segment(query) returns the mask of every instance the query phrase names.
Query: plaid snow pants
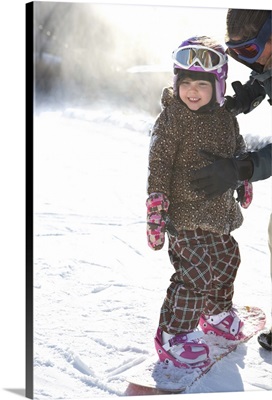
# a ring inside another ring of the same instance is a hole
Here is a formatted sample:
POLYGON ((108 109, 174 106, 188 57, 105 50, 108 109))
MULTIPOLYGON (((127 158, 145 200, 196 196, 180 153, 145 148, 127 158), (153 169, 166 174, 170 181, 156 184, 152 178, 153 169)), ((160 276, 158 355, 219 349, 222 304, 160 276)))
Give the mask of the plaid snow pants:
POLYGON ((171 283, 167 290, 167 293, 160 312, 160 325, 161 329, 171 334, 175 334, 195 329, 198 325, 200 317, 202 313, 210 315, 217 314, 229 310, 232 306, 232 300, 234 292, 234 282, 240 262, 240 254, 238 245, 234 238, 230 235, 218 235, 199 228, 191 231, 185 230, 180 232, 177 238, 171 235, 169 237, 169 247, 168 252, 171 262, 174 267, 175 271, 170 280, 171 283))

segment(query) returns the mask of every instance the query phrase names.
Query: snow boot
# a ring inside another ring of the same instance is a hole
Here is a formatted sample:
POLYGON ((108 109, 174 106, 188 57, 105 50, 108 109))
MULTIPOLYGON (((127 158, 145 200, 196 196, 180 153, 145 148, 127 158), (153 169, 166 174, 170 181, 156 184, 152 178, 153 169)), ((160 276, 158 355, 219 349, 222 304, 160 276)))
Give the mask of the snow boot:
POLYGON ((244 324, 239 318, 236 314, 233 309, 232 310, 223 312, 219 314, 210 316, 202 315, 199 323, 201 328, 205 334, 213 334, 218 336, 222 336, 229 340, 239 340, 242 335, 242 329, 244 324))
POLYGON ((208 357, 209 353, 209 349, 206 343, 200 338, 203 336, 203 332, 199 331, 192 331, 174 335, 170 335, 164 332, 159 328, 158 328, 155 339, 155 345, 160 361, 169 364, 171 363, 175 366, 181 368, 200 368, 208 365, 210 361, 208 357))
POLYGON ((272 329, 271 327, 270 331, 261 333, 257 338, 259 344, 265 349, 269 351, 272 351, 272 346, 271 339, 272 329))

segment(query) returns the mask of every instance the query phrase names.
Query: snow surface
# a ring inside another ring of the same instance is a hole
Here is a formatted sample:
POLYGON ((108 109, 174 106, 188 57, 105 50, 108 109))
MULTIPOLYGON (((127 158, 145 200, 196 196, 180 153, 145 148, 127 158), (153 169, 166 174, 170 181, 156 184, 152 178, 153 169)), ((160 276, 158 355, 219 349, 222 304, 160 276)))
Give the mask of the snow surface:
MULTIPOLYGON (((11 18, 2 18, 0 28, 2 37, 9 40, 2 40, 1 44, 2 54, 8 62, 2 62, 1 67, 2 75, 8 78, 2 80, 1 85, 3 111, 1 115, 2 134, 1 139, 1 162, 2 172, 1 176, 2 188, 1 206, 2 246, 1 250, 2 264, 1 295, 1 357, 1 398, 5 400, 15 400, 24 397, 25 371, 25 343, 24 339, 25 329, 25 265, 25 229, 24 225, 25 215, 24 203, 25 195, 25 164, 24 153, 25 139, 24 132, 25 120, 25 36, 17 33, 25 31, 25 1, 16 0, 11 2, 5 2, 4 9, 6 15, 11 15, 14 29, 11 29, 11 18)), ((205 0, 205 7, 244 7, 244 0, 227 1, 222 5, 217 1, 205 0)), ((252 397, 247 392, 236 394, 235 398, 247 400, 254 396, 268 399, 269 392, 260 391, 254 392, 252 397)), ((189 4, 178 0, 148 0, 148 3, 170 5, 175 4, 189 4)), ((218 399, 216 392, 215 394, 189 395, 189 399, 218 399)), ((203 7, 203 0, 190 0, 190 5, 194 7, 203 7)), ((262 0, 261 7, 268 10, 271 6, 271 0, 262 0)), ((258 3, 248 0, 246 6, 250 8, 258 8, 258 3)), ((264 238, 267 224, 263 222, 262 234, 264 238)), ((230 399, 228 394, 221 393, 219 398, 230 399)), ((240 79, 244 82, 249 73, 249 69, 240 79)), ((254 286, 249 285, 246 292, 247 296, 254 286)), ((56 386, 54 392, 62 395, 61 390, 56 386)), ((268 118, 263 116, 264 125, 269 123, 268 118)), ((264 204, 267 204, 268 192, 264 197, 264 204)), ((134 3, 147 3, 146 1, 134 0, 134 3)), ((46 326, 45 321, 40 321, 40 326, 46 326)), ((35 372, 41 377, 41 372, 36 368, 35 372)), ((224 23, 220 30, 224 35, 224 23)), ((251 115, 247 115, 244 119, 249 120, 251 115)), ((118 3, 128 3, 130 0, 122 1, 118 3)), ((117 0, 107 0, 108 4, 117 0)), ((235 70, 234 80, 238 78, 235 70)), ((48 351, 44 349, 45 359, 48 351)), ((89 390, 91 400, 93 391, 89 390)), ((44 341, 44 348, 49 344, 44 341)), ((257 353, 259 351, 258 347, 254 347, 257 353)), ((178 36, 172 39, 176 42, 178 36)), ((43 151, 49 151, 47 146, 43 151)), ((257 110, 252 113, 255 117, 257 110)), ((68 330, 66 324, 64 331, 68 330)), ((268 269, 266 264, 263 269, 268 269)), ((252 123, 248 122, 249 128, 252 123)), ((262 104, 260 108, 265 109, 262 104)), ((88 356, 88 361, 92 358, 88 356)))
MULTIPOLYGON (((118 111, 105 107, 101 111, 68 109, 63 112, 44 112, 36 115, 34 121, 34 364, 34 387, 35 399, 81 399, 116 397, 123 396, 127 387, 124 375, 128 369, 155 354, 153 339, 157 327, 159 311, 173 270, 167 256, 167 243, 161 251, 154 252, 147 246, 145 229, 147 160, 149 147, 149 130, 154 120, 151 116, 131 111, 118 111)), ((268 329, 271 323, 271 287, 267 228, 271 207, 271 178, 254 184, 254 199, 249 209, 243 211, 244 225, 232 233, 240 245, 242 261, 236 281, 234 302, 238 304, 259 306, 266 312, 268 329)), ((259 346, 254 336, 246 345, 241 345, 234 353, 217 363, 209 373, 195 384, 187 393, 244 392, 254 392, 258 395, 271 390, 272 382, 271 354, 259 346)), ((265 137, 272 130, 266 119, 265 126, 269 129, 262 131, 265 137)), ((260 132, 259 126, 250 125, 251 133, 260 132)))

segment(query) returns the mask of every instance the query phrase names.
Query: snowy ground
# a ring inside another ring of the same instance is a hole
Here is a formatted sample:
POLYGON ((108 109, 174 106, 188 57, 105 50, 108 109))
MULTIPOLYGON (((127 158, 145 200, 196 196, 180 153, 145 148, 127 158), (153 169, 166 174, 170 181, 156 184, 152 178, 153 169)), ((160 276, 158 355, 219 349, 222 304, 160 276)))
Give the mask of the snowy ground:
MULTIPOLYGON (((123 396, 127 386, 122 373, 154 353, 153 338, 157 326, 160 308, 172 271, 167 254, 167 245, 160 252, 154 252, 146 245, 145 224, 145 212, 147 161, 149 141, 148 132, 152 122, 152 117, 128 112, 124 113, 111 112, 105 108, 102 113, 73 110, 68 110, 64 113, 43 113, 35 117, 34 135, 34 376, 35 399, 80 399, 123 396)), ((233 234, 240 244, 242 261, 236 283, 235 300, 237 304, 255 305, 263 308, 267 316, 267 328, 271 323, 271 288, 269 272, 269 255, 267 243, 267 228, 271 205, 271 178, 254 184, 254 201, 248 210, 244 210, 245 224, 233 234)), ((260 348, 255 337, 245 345, 241 345, 237 351, 217 364, 211 372, 190 389, 189 393, 257 391, 263 394, 272 388, 271 375, 271 354, 260 348)))
MULTIPOLYGON (((3 60, 9 60, 1 63, 1 73, 6 78, 1 81, 2 105, 1 123, 2 127, 1 144, 1 181, 2 185, 1 208, 1 228, 2 237, 1 258, 2 264, 1 295, 1 386, 0 391, 2 399, 17 400, 24 397, 25 371, 25 337, 25 230, 24 226, 25 214, 24 202, 25 196, 25 161, 24 157, 25 139, 24 133, 25 123, 25 35, 20 33, 25 31, 25 1, 18 0, 10 2, 5 2, 4 10, 6 15, 12 16, 12 30, 11 26, 11 18, 2 18, 0 29, 3 39, 1 45, 3 60)), ((96 387, 80 383, 80 379, 85 376, 75 369, 72 364, 65 360, 67 348, 75 349, 74 343, 78 343, 81 337, 88 336, 88 347, 83 344, 77 345, 78 355, 88 366, 99 364, 94 349, 95 338, 94 333, 85 334, 82 325, 77 327, 68 316, 61 322, 56 311, 56 294, 51 299, 49 289, 41 289, 35 298, 40 315, 45 316, 43 320, 35 319, 35 344, 36 360, 45 365, 52 363, 53 367, 35 367, 35 385, 37 397, 41 393, 48 394, 47 399, 68 398, 72 399, 95 398, 96 387), (61 325, 64 340, 60 340, 60 329, 53 329, 57 322, 61 325), (41 304, 43 296, 49 298, 47 306, 41 304), (69 328, 76 330, 76 335, 69 334, 69 328), (44 333, 44 339, 39 342, 36 338, 44 333), (48 382, 44 385, 39 382, 43 379, 48 382), (58 345, 65 350, 58 352, 58 345), (53 377, 49 379, 49 370, 53 377), (51 325, 51 335, 49 329, 51 325)), ((267 285, 267 255, 262 257, 266 261, 255 265, 254 261, 249 263, 249 274, 246 273, 246 264, 240 269, 239 285, 245 298, 250 300, 252 295, 259 304, 268 308, 270 298, 267 286, 263 290, 261 281, 267 285), (255 277, 258 289, 255 293, 255 277), (258 293, 262 293, 260 299, 258 293)), ((56 247, 60 243, 54 240, 61 236, 47 237, 53 244, 54 248, 48 249, 48 254, 59 251, 59 261, 56 255, 52 264, 47 255, 42 242, 38 248, 37 236, 35 240, 36 250, 38 251, 36 264, 39 268, 35 274, 35 281, 40 270, 40 282, 48 288, 48 274, 42 271, 41 258, 49 265, 52 273, 57 267, 60 271, 62 266, 69 265, 72 259, 76 258, 76 251, 71 258, 68 254, 70 241, 66 235, 67 245, 62 245, 62 252, 56 247)), ((36 121, 39 128, 39 140, 43 140, 46 145, 43 150, 41 142, 39 146, 39 158, 42 163, 50 151, 50 143, 43 137, 47 135, 50 140, 58 133, 62 136, 71 130, 68 126, 72 122, 52 121, 46 125, 51 129, 45 130, 46 119, 36 121)), ((66 204, 73 199, 66 197, 60 206, 60 202, 53 203, 56 194, 40 192, 35 198, 37 209, 45 216, 47 207, 57 213, 62 214, 67 218, 66 204), (50 208, 44 200, 47 196, 50 197, 50 208)), ((269 184, 258 184, 257 189, 263 187, 261 195, 263 196, 257 209, 253 203, 254 211, 248 210, 253 216, 253 221, 247 221, 247 224, 254 227, 260 223, 261 236, 264 251, 267 252, 265 243, 266 231, 266 217, 262 217, 259 222, 258 210, 267 204, 270 192, 271 180, 269 184)), ((149 346, 149 352, 153 352, 152 342, 153 336, 153 328, 156 324, 158 308, 152 305, 152 297, 147 305, 152 308, 148 314, 152 329, 146 324, 138 339, 142 338, 145 347, 149 346), (151 310, 155 310, 153 316, 151 310)), ((218 379, 218 384, 223 385, 222 377, 226 376, 234 381, 238 379, 235 368, 232 375, 229 370, 230 364, 224 362, 215 376, 214 382, 207 377, 206 384, 210 386, 218 379)), ((146 250, 145 244, 141 244, 145 258, 142 258, 146 266, 145 273, 149 273, 150 268, 154 274, 157 268, 154 258, 161 257, 168 261, 162 253, 156 255, 146 250)), ((254 354, 251 358, 251 365, 258 365, 263 363, 264 352, 256 345, 256 341, 252 340, 252 349, 247 348, 247 355, 254 354)), ((262 399, 271 398, 270 392, 257 390, 249 397, 249 392, 235 393, 235 398, 247 400, 257 396, 262 399)), ((63 288, 67 287, 68 280, 61 279, 56 274, 52 281, 60 297, 64 298, 63 288)), ((256 124, 263 124, 267 132, 271 132, 271 108, 266 107, 268 114, 259 120, 256 116, 256 124)), ((189 394, 189 400, 218 399, 218 394, 189 394)), ((73 244, 79 247, 78 252, 85 254, 86 249, 83 243, 79 244, 84 236, 73 234, 73 244)), ((179 35, 166 35, 163 29, 165 43, 172 38, 174 46, 182 37, 189 37, 187 33, 179 35)), ((170 5, 174 3, 178 5, 189 3, 171 0, 149 0, 148 3, 170 5)), ((167 265, 161 262, 158 266, 160 273, 165 275, 162 279, 162 287, 168 285, 168 273, 163 272, 167 265)), ((238 7, 243 8, 245 4, 243 0, 225 1, 224 7, 238 7)), ((229 83, 239 78, 243 83, 249 75, 249 69, 239 76, 236 69, 229 83)), ((254 247, 254 237, 251 241, 251 232, 243 227, 244 247, 246 246, 246 239, 254 247)), ((36 227, 40 225, 39 232, 45 231, 46 223, 41 220, 36 213, 35 218, 36 227)), ((247 121, 248 127, 252 127, 257 110, 243 118, 247 121)), ((72 290, 71 295, 77 297, 80 311, 88 302, 79 302, 80 297, 78 293, 72 290)), ((262 0, 261 7, 268 10, 271 6, 271 0, 262 0)), ((202 7, 204 1, 190 0, 190 6, 202 7)), ((219 7, 218 2, 206 0, 205 7, 219 7)), ((69 151, 64 142, 63 147, 58 149, 62 159, 65 152, 69 151)), ((157 305, 160 306, 160 299, 164 294, 164 289, 162 288, 158 291, 157 305)), ((246 6, 250 8, 258 7, 256 2, 248 0, 246 6)), ((110 284, 110 278, 106 277, 101 274, 100 285, 104 282, 110 284)), ((112 398, 112 392, 101 392, 97 395, 112 398)), ((141 220, 144 221, 144 207, 141 200, 140 208, 141 220)), ((53 168, 49 168, 49 163, 44 163, 53 182, 52 174, 53 168)), ((207 33, 206 19, 199 13, 204 24, 203 33, 207 33)), ((220 33, 224 35, 224 22, 219 21, 220 33)), ((84 283, 95 284, 94 274, 84 283)), ((228 393, 220 393, 220 399, 229 399, 228 393)), ((109 358, 109 349, 105 349, 104 353, 100 352, 101 360, 104 354, 109 358)), ((60 224, 54 223, 54 231, 61 231, 60 224)), ((271 379, 265 370, 263 375, 270 384, 271 379)), ((140 173, 138 180, 142 183, 145 172, 140 173)), ((90 320, 89 325, 98 325, 98 320, 90 320)), ((48 184, 46 177, 40 188, 42 189, 48 184)), ((126 260, 127 267, 131 274, 134 272, 126 260)), ((142 239, 143 229, 137 240, 138 244, 142 239)), ((116 352, 117 359, 126 353, 116 352)), ((118 345, 111 340, 108 346, 118 345)), ((256 367, 260 375, 262 373, 261 367, 256 367)), ((88 168, 87 174, 95 179, 88 168)), ((191 26, 195 28, 195 15, 191 26)), ((131 305, 130 294, 126 302, 131 305)), ((74 275, 73 279, 74 285, 78 281, 74 275)), ((239 366, 239 373, 246 371, 239 366)), ((135 315, 137 310, 132 310, 130 314, 135 315)), ((82 204, 78 204, 78 209, 83 209, 82 204)), ((248 367, 248 358, 243 360, 248 367)), ((92 260, 92 255, 88 254, 88 260, 92 260)), ((261 107, 264 113, 265 107, 263 103, 261 107)), ((256 258, 259 250, 254 250, 256 258)), ((80 123, 77 130, 82 131, 80 123)), ((90 212, 90 218, 96 213, 90 212)), ((40 238, 46 242, 46 236, 40 238)), ((79 291, 83 293, 83 284, 79 291)), ((210 23, 212 32, 215 28, 210 23)), ((260 127, 256 132, 263 132, 260 127)), ((146 308, 142 315, 147 315, 146 308)), ((79 310, 75 315, 82 315, 79 310)), ((91 254, 95 253, 93 245, 91 254)), ((141 285, 146 284, 142 278, 141 285)), ((58 160, 62 169, 62 161, 58 160)), ((72 314, 70 305, 68 312, 72 314)), ((160 31, 162 24, 158 24, 160 31)), ((108 3, 116 0, 107 0, 108 3)), ((93 309, 90 303, 89 310, 93 309)), ((172 25, 171 18, 168 23, 172 25)), ((151 26, 153 31, 154 27, 152 22, 151 26)), ((250 374, 247 379, 251 381, 250 374)), ((90 125, 87 132, 91 131, 90 125)), ((96 130, 101 128, 96 125, 96 130)), ((116 280, 121 280, 119 275, 116 280)), ((100 333, 100 338, 105 336, 100 333)), ((127 337, 124 342, 129 342, 127 337)), ((53 160, 55 166, 57 160, 53 160)), ((112 202, 114 196, 110 196, 112 202)), ((78 219, 75 225, 79 225, 78 219)), ((90 248, 90 240, 87 244, 90 248)), ((140 348, 141 352, 143 348, 141 344, 140 348)), ((81 152, 84 148, 82 143, 81 152)), ((267 360, 264 365, 271 361, 267 360)), ((150 295, 154 297, 151 290, 150 295)), ((126 334, 124 329, 122 335, 126 334)), ((89 380, 90 376, 85 375, 89 380)), ((135 4, 139 0, 134 0, 135 4)), ((38 163, 34 166, 38 168, 38 163)), ((62 173, 62 178, 66 175, 62 173)), ((83 192, 82 187, 79 192, 83 192)), ((73 198, 76 193, 72 193, 73 198)), ((187 399, 187 395, 182 395, 187 399)), ((44 167, 40 166, 40 170, 44 167)))

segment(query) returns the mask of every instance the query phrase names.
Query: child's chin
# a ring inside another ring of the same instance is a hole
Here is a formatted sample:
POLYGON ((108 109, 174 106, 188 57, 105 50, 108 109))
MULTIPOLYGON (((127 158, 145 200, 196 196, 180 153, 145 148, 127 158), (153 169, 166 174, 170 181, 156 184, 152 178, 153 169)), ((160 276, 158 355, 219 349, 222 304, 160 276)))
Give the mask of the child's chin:
POLYGON ((196 103, 191 103, 187 104, 188 108, 194 111, 198 110, 201 106, 200 104, 196 103))

